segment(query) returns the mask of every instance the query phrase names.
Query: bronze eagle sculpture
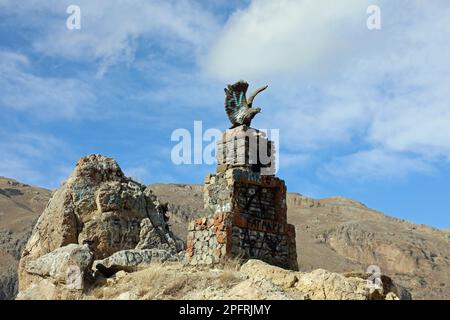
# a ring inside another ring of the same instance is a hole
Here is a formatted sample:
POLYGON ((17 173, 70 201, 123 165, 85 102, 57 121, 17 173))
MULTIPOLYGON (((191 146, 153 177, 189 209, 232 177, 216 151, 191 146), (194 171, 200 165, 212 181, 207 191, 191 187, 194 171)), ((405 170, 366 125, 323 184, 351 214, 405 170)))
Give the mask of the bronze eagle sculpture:
POLYGON ((226 97, 225 100, 225 109, 229 119, 232 125, 230 129, 237 127, 241 125, 245 125, 250 126, 252 120, 256 114, 261 112, 261 109, 258 107, 252 108, 253 101, 257 94, 263 91, 268 87, 267 85, 258 89, 252 93, 247 101, 246 94, 249 84, 246 82, 241 80, 232 85, 228 85, 225 89, 224 88, 226 97))

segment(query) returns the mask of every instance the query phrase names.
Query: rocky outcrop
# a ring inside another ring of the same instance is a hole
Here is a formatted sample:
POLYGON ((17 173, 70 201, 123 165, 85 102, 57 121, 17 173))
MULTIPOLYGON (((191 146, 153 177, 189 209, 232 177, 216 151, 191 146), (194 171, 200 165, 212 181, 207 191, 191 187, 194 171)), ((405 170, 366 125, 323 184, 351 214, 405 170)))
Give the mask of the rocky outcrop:
POLYGON ((121 271, 113 278, 106 281, 100 281, 84 295, 82 299, 184 299, 217 300, 224 299, 263 300, 267 299, 276 300, 396 300, 400 298, 397 293, 399 289, 389 277, 383 277, 379 288, 373 288, 366 279, 367 275, 347 275, 335 273, 321 269, 309 273, 287 270, 267 264, 258 260, 250 260, 238 268, 234 268, 232 264, 225 265, 224 269, 195 268, 179 263, 173 263, 157 265, 134 272, 128 273, 121 271))
POLYGON ((240 269, 241 273, 249 277, 255 277, 256 274, 260 278, 268 279, 276 285, 280 287, 285 289, 292 288, 298 282, 299 276, 302 273, 297 272, 293 272, 279 267, 269 265, 259 260, 250 260, 242 265, 240 269))
MULTIPOLYGON (((287 193, 288 218, 297 230, 296 240, 299 257, 299 268, 303 271, 311 271, 321 268, 334 272, 343 273, 353 270, 365 272, 370 265, 378 265, 382 272, 410 291, 414 299, 450 299, 450 230, 433 228, 425 225, 415 224, 388 216, 369 208, 360 202, 346 198, 338 197, 319 199, 312 199, 296 193, 287 193)), ((155 184, 150 186, 161 201, 168 202, 174 230, 187 230, 188 220, 199 218, 202 208, 202 185, 155 184), (175 217, 189 215, 189 219, 179 219, 175 217), (180 210, 184 215, 179 215, 180 210)), ((178 235, 185 237, 184 231, 178 235)))
POLYGON ((352 277, 348 278, 340 274, 334 273, 322 269, 318 269, 309 273, 303 274, 296 285, 296 288, 300 291, 304 293, 307 299, 318 300, 371 300, 374 296, 384 298, 382 293, 375 295, 369 291, 366 280, 352 277))
MULTIPOLYGON (((384 215, 365 206, 359 202, 343 198, 313 199, 290 192, 287 197, 289 218, 297 229, 297 248, 302 251, 299 261, 301 271, 312 271, 320 268, 339 273, 355 270, 361 273, 365 272, 368 266, 374 264, 378 265, 385 274, 410 291, 414 299, 450 299, 450 293, 450 249, 450 231, 411 223, 384 215)), ((0 223, 0 299, 13 299, 17 291, 17 260, 27 239, 35 220, 45 207, 51 194, 49 190, 30 186, 7 178, 0 177, 0 223)), ((168 202, 171 230, 181 238, 186 239, 188 221, 200 217, 203 206, 203 185, 156 184, 148 187, 160 202, 168 202)))
POLYGON ((378 286, 374 286, 369 280, 369 275, 365 274, 343 274, 335 273, 322 269, 318 269, 309 273, 301 272, 294 272, 270 265, 258 260, 250 260, 242 266, 240 271, 250 278, 257 279, 265 279, 293 294, 298 298, 299 293, 303 299, 320 300, 382 300, 389 299, 400 300, 399 296, 405 299, 410 299, 411 297, 404 293, 404 289, 394 284, 391 278, 384 275, 380 275, 378 286))
MULTIPOLYGON (((378 264, 383 265, 386 270, 393 272, 403 272, 412 274, 419 269, 429 272, 436 268, 436 263, 438 260, 438 255, 445 258, 445 251, 439 248, 433 248, 430 250, 430 244, 426 244, 420 237, 406 237, 400 238, 398 233, 390 233, 383 232, 383 226, 378 225, 376 222, 369 221, 365 223, 357 222, 351 222, 345 223, 324 233, 324 240, 328 244, 337 252, 353 260, 358 261, 365 262, 369 265, 376 262, 378 264)), ((445 263, 445 259, 442 259, 441 263, 445 263)))
POLYGON ((225 265, 223 269, 197 268, 178 262, 157 263, 128 271, 122 270, 107 279, 98 277, 93 285, 84 291, 64 290, 46 279, 33 286, 28 290, 19 294, 20 299, 84 299, 133 300, 165 299, 206 300, 236 299, 241 300, 390 300, 397 300, 403 297, 398 295, 399 289, 395 283, 388 277, 383 277, 379 288, 374 289, 367 280, 367 275, 348 275, 335 273, 321 269, 309 273, 287 270, 267 264, 258 260, 249 260, 238 269, 233 264, 225 265))
POLYGON ((54 193, 47 206, 34 227, 32 234, 23 252, 19 267, 19 290, 23 291, 32 287, 37 288, 46 275, 36 271, 31 266, 37 266, 58 254, 62 248, 72 244, 88 244, 94 260, 103 259, 121 250, 135 249, 137 245, 141 248, 158 248, 174 254, 184 249, 184 242, 172 234, 167 223, 167 219, 157 199, 148 188, 126 177, 118 165, 113 159, 98 155, 91 155, 79 160, 75 169, 66 182, 54 193))

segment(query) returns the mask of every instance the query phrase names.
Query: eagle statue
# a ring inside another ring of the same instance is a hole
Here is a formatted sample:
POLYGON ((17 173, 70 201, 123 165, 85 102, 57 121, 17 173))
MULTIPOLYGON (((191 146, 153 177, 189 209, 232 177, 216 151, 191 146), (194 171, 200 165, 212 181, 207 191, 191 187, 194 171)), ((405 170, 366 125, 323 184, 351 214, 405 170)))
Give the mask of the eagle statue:
POLYGON ((263 91, 268 87, 267 85, 258 89, 252 93, 247 101, 246 94, 249 84, 246 82, 241 80, 232 85, 228 85, 225 89, 224 88, 226 97, 225 100, 225 109, 229 119, 232 125, 230 129, 237 127, 241 125, 245 125, 250 126, 252 120, 256 114, 261 112, 261 109, 258 107, 253 108, 252 105, 253 101, 257 94, 263 91))

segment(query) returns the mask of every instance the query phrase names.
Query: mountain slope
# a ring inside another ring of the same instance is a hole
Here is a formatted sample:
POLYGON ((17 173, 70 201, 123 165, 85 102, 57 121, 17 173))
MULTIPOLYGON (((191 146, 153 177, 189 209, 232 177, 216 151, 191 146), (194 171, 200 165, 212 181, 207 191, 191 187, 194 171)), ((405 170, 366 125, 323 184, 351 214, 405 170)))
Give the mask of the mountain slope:
MULTIPOLYGON (((398 283, 411 291, 414 299, 450 299, 450 231, 436 229, 423 225, 418 225, 387 216, 351 199, 337 197, 317 200, 293 193, 287 195, 288 209, 288 221, 296 226, 296 238, 299 266, 302 271, 311 271, 315 269, 322 268, 335 272, 364 271, 371 265, 379 266, 382 272, 395 279, 398 283)), ((169 202, 171 220, 174 230, 180 230, 178 236, 186 237, 186 222, 202 215, 202 185, 153 184, 151 188, 161 201, 169 202)))
POLYGON ((4 177, 0 177, 0 299, 8 299, 14 297, 17 291, 17 264, 21 254, 22 248, 25 244, 31 232, 32 226, 45 207, 51 195, 51 191, 41 188, 30 186, 4 177))
MULTIPOLYGON (((336 197, 318 200, 291 193, 288 196, 288 221, 296 226, 299 263, 301 271, 310 271, 321 268, 336 272, 365 271, 369 265, 378 265, 382 272, 393 278, 398 283, 411 291, 414 299, 450 299, 450 231, 435 229, 427 226, 414 224, 387 216, 350 199, 336 197)), ((0 299, 13 298, 16 291, 17 280, 16 269, 21 250, 37 217, 43 210, 51 194, 49 190, 25 185, 10 179, 0 177, 0 299)), ((169 221, 175 234, 182 238, 186 237, 188 220, 202 216, 203 200, 203 190, 201 185, 155 184, 150 187, 161 201, 169 203, 169 221)))

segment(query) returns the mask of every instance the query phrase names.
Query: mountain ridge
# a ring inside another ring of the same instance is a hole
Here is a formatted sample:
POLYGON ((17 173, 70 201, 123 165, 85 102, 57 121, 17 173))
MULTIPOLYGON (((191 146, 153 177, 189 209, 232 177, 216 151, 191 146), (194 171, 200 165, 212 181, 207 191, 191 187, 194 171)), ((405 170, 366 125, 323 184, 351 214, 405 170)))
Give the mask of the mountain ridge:
MULTIPOLYGON (((365 272, 367 267, 373 264, 380 265, 381 269, 411 291, 414 299, 450 299, 450 289, 446 283, 450 283, 450 230, 412 223, 369 208, 356 200, 337 196, 320 199, 309 198, 297 193, 289 193, 287 197, 289 223, 295 224, 297 231, 297 246, 300 269, 306 271, 322 268, 335 272, 365 272)), ((52 192, 46 189, 32 186, 4 177, 0 177, 0 269, 0 299, 12 298, 17 290, 17 261, 34 223, 44 208, 52 192)), ((168 203, 170 223, 175 234, 185 239, 189 220, 202 216, 203 200, 202 184, 165 184, 157 183, 149 186, 160 201, 168 203)))

